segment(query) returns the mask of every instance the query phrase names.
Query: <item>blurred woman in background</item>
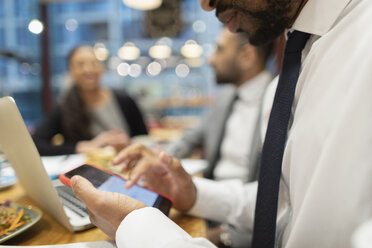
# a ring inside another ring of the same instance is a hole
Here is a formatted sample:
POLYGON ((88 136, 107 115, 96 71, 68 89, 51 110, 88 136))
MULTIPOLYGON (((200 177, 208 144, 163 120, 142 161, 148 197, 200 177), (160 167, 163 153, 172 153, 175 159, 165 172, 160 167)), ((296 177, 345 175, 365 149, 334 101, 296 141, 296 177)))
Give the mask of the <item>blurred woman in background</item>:
POLYGON ((104 71, 104 66, 96 57, 92 47, 83 45, 77 47, 70 52, 68 58, 70 74, 74 83, 61 98, 55 109, 47 116, 36 130, 33 136, 34 141, 41 155, 56 155, 88 152, 94 149, 106 146, 112 146, 118 151, 130 143, 130 137, 137 135, 147 134, 147 130, 141 114, 135 102, 123 91, 113 91, 102 87, 100 83, 100 79, 104 71))

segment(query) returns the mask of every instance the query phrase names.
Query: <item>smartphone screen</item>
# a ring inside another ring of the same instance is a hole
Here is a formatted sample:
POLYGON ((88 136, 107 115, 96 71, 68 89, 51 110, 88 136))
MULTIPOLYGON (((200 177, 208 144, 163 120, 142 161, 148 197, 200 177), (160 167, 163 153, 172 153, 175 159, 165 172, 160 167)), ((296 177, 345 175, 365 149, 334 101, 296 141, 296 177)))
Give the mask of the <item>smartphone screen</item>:
POLYGON ((158 197, 158 196, 159 195, 152 191, 146 189, 137 185, 135 185, 129 189, 124 189, 125 182, 124 180, 116 176, 111 176, 102 184, 97 188, 104 191, 105 191, 121 193, 124 194, 141 201, 147 205, 148 206, 154 206, 158 197))
POLYGON ((168 214, 169 209, 171 206, 171 202, 167 199, 152 191, 138 185, 135 185, 129 189, 124 188, 126 181, 118 176, 112 175, 92 166, 88 165, 83 165, 71 171, 66 173, 65 176, 70 179, 75 175, 79 175, 87 179, 98 189, 103 191, 120 193, 129 196, 142 202, 151 207, 157 207, 166 214, 168 214))

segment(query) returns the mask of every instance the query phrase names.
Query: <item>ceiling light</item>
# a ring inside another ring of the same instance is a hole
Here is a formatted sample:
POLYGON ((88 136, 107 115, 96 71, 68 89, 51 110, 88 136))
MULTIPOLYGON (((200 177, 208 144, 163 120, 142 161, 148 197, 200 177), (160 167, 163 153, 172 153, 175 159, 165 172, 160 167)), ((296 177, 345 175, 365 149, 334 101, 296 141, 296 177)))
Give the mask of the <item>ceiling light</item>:
POLYGON ((162 0, 123 0, 123 3, 132 8, 138 9, 141 10, 150 10, 155 9, 161 6, 162 2, 162 0))
POLYGON ((161 63, 159 63, 155 61, 155 62, 150 63, 147 67, 147 74, 151 76, 155 76, 159 74, 160 74, 160 73, 162 69, 161 65, 159 64, 161 63))
POLYGON ((94 45, 93 50, 96 57, 99 61, 103 61, 107 60, 109 56, 109 52, 107 48, 106 48, 104 44, 99 42, 94 45))
POLYGON ((196 41, 192 40, 190 40, 185 43, 185 44, 181 49, 181 53, 184 57, 189 58, 197 58, 201 56, 203 52, 203 48, 199 45, 198 45, 196 41))
POLYGON ((99 48, 94 51, 96 57, 99 61, 103 61, 107 60, 107 59, 109 56, 109 51, 105 48, 99 48))
POLYGON ((198 20, 194 22, 192 26, 194 31, 197 33, 202 33, 206 31, 206 26, 205 22, 201 20, 198 20))
POLYGON ((188 76, 188 75, 190 72, 190 71, 189 67, 185 64, 180 64, 176 67, 175 71, 177 75, 178 76, 182 78, 188 76))
POLYGON ((163 59, 168 58, 171 54, 172 52, 170 47, 166 45, 159 44, 151 47, 149 51, 149 55, 153 58, 158 59, 163 59))
POLYGON ((69 31, 73 32, 74 31, 78 28, 78 23, 76 19, 70 18, 72 19, 68 19, 65 24, 65 28, 69 31))
POLYGON ((120 76, 124 76, 123 77, 128 75, 129 74, 130 66, 129 64, 125 63, 120 63, 117 68, 117 72, 120 76))
POLYGON ((140 55, 140 51, 138 47, 134 46, 136 45, 130 42, 127 42, 119 49, 118 54, 119 58, 120 58, 124 60, 133 60, 137 59, 140 55))
POLYGON ((40 34, 43 30, 44 26, 43 28, 43 23, 36 19, 34 19, 29 23, 28 27, 29 31, 35 34, 40 34))

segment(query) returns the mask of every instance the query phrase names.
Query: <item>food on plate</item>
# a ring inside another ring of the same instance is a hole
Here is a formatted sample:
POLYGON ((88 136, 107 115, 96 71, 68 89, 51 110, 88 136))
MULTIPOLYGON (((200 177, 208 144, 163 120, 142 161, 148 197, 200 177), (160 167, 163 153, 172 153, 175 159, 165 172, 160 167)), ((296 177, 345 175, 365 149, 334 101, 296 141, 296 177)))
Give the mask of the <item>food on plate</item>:
POLYGON ((28 223, 31 221, 30 217, 26 214, 24 212, 23 208, 19 207, 15 207, 8 201, 0 205, 0 237, 7 234, 28 223))

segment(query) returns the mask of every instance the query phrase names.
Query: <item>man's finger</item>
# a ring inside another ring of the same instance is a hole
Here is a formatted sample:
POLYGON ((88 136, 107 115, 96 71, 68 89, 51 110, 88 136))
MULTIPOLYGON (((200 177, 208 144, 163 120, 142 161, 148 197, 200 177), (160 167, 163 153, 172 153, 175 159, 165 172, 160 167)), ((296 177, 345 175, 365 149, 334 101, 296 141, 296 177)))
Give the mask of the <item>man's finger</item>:
POLYGON ((159 159, 160 159, 164 166, 168 171, 170 173, 177 177, 178 176, 183 176, 186 174, 188 174, 183 168, 179 160, 175 158, 164 152, 161 152, 159 155, 159 159))
POLYGON ((113 160, 113 164, 116 165, 129 160, 137 159, 141 156, 142 148, 139 144, 134 144, 127 147, 118 154, 113 160))
POLYGON ((134 184, 138 182, 142 175, 144 175, 151 165, 150 165, 148 160, 146 159, 138 161, 134 168, 132 169, 131 173, 130 178, 125 185, 125 188, 131 188, 134 184))
POLYGON ((94 202, 94 200, 98 198, 97 197, 98 192, 92 184, 86 179, 80 176, 73 176, 71 179, 71 185, 74 192, 75 196, 85 203, 86 205, 90 205, 90 202, 94 202))

